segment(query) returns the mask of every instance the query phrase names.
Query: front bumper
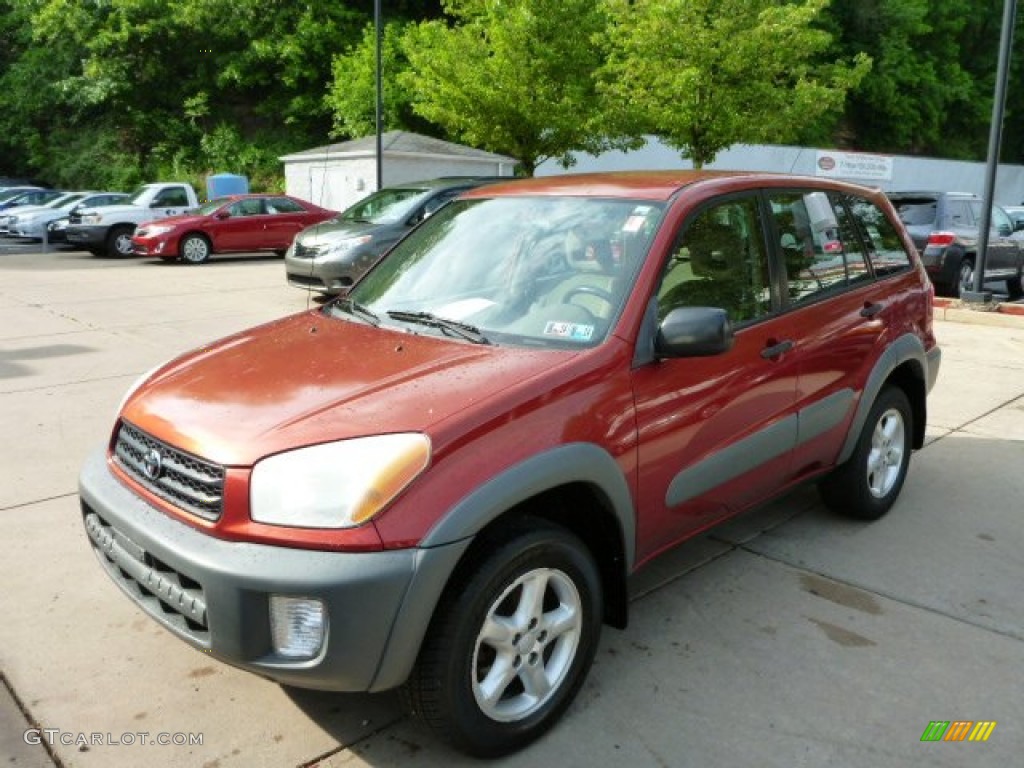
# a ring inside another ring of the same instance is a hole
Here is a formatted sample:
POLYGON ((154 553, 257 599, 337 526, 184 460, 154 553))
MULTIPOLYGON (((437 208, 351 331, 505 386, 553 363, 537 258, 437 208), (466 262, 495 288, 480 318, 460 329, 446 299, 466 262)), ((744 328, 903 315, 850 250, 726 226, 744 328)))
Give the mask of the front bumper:
POLYGON ((408 676, 437 599, 468 542, 429 549, 408 549, 378 552, 328 552, 219 540, 165 515, 129 490, 110 472, 104 451, 92 455, 81 472, 79 487, 84 524, 95 553, 110 577, 148 614, 183 640, 227 663, 277 681, 299 687, 343 691, 380 691, 400 684, 408 676), (298 661, 277 655, 272 648, 268 602, 271 594, 320 599, 326 607, 326 636, 318 658, 298 661))
POLYGON ((378 253, 359 248, 338 255, 332 254, 317 255, 312 257, 296 257, 294 245, 286 254, 285 259, 286 274, 288 283, 293 286, 333 294, 344 293, 368 270, 379 257, 378 253))
POLYGON ((108 229, 106 226, 90 225, 69 225, 65 231, 65 238, 68 243, 80 246, 91 247, 96 247, 105 246, 106 238, 108 229))

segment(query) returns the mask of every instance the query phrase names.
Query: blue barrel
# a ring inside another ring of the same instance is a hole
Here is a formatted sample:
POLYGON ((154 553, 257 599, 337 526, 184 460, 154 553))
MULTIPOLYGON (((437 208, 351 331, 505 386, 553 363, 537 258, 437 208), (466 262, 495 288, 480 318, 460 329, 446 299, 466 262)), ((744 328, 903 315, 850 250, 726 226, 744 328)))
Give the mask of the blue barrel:
POLYGON ((211 200, 228 195, 239 194, 247 194, 249 191, 249 185, 248 178, 245 176, 227 173, 221 173, 207 176, 206 180, 207 188, 207 200, 211 200))

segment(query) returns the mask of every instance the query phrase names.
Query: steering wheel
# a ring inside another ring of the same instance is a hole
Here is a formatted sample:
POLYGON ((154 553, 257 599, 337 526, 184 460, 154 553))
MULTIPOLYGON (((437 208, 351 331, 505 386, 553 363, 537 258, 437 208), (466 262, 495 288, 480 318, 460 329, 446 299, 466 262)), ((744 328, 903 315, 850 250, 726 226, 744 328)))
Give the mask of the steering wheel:
POLYGON ((600 288, 589 285, 579 285, 568 290, 562 298, 562 303, 568 304, 572 302, 572 298, 577 295, 588 295, 596 297, 608 303, 609 307, 613 310, 616 303, 616 299, 610 292, 600 288))

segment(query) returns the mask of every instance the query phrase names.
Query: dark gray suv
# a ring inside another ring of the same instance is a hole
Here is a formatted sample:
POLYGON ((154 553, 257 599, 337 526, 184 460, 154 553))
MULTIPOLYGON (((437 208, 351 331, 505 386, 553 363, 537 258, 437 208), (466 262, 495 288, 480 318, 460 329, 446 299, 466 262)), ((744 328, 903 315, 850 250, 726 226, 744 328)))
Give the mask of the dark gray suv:
MULTIPOLYGON (((965 290, 972 290, 977 260, 979 233, 983 202, 974 194, 930 191, 907 191, 887 193, 917 247, 928 275, 938 291, 957 297, 965 290)), ((1019 233, 1024 223, 1017 225, 1001 207, 993 205, 985 270, 985 281, 1004 281, 1011 299, 1022 296, 1022 262, 1024 258, 1024 236, 1019 233)))
POLYGON ((409 232, 412 228, 446 203, 468 189, 509 178, 495 177, 446 177, 383 188, 360 201, 332 219, 299 232, 285 256, 287 282, 294 286, 327 294, 343 293, 386 251, 409 232))

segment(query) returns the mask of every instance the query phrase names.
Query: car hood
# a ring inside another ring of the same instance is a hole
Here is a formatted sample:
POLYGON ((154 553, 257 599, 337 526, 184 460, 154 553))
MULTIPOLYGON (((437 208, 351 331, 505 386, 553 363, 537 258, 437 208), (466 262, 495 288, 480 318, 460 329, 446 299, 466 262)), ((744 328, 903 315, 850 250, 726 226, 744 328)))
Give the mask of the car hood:
POLYGON ((480 345, 359 324, 315 311, 296 315, 231 336, 182 356, 163 367, 127 399, 121 416, 159 439, 191 453, 224 465, 246 466, 267 455, 306 445, 351 437, 408 431, 429 432, 431 427, 504 390, 555 368, 555 362, 577 353, 480 345))
POLYGON ((339 222, 330 220, 306 228, 297 235, 296 241, 309 248, 332 244, 347 239, 367 235, 378 236, 397 229, 399 225, 394 223, 352 222, 353 221, 339 222))
POLYGON ((210 217, 201 215, 185 214, 180 214, 146 221, 140 224, 140 228, 157 223, 161 226, 195 226, 209 221, 210 217))

